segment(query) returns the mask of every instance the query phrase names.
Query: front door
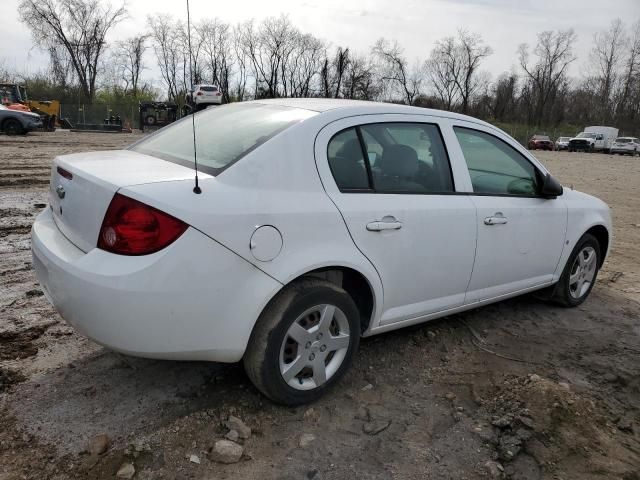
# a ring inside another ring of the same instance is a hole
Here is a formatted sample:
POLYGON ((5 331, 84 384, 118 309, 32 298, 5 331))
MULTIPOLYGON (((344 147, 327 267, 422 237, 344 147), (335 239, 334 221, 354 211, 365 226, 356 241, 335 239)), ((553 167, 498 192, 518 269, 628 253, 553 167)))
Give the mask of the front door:
POLYGON ((416 116, 382 115, 375 118, 347 119, 324 128, 316 142, 316 159, 325 189, 340 211, 356 245, 375 267, 382 280, 384 295, 381 325, 426 315, 462 305, 474 262, 476 235, 476 213, 474 204, 468 196, 456 194, 449 160, 437 123, 416 122, 416 116))
POLYGON ((457 126, 454 130, 467 164, 474 193, 470 196, 477 209, 477 228, 478 234, 476 259, 465 303, 472 303, 551 283, 563 249, 566 234, 567 214, 566 204, 560 199, 545 199, 537 195, 542 177, 535 166, 511 145, 496 136, 480 129, 457 126))

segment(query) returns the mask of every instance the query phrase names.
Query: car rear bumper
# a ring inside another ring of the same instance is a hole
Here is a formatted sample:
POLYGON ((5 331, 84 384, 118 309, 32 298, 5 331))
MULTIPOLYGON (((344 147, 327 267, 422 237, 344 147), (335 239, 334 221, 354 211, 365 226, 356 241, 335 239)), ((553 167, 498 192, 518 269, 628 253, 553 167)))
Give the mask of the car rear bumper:
POLYGON ((266 303, 282 285, 200 232, 190 227, 179 239, 162 251, 146 256, 127 256, 115 255, 96 248, 85 254, 69 241, 56 226, 51 211, 48 207, 36 220, 32 228, 32 243, 33 263, 39 281, 47 298, 56 308, 64 319, 82 334, 111 349, 127 354, 151 358, 234 362, 241 359, 255 321, 266 303))
POLYGON ((612 147, 610 150, 611 153, 634 154, 636 149, 630 148, 612 147))
POLYGON ((217 96, 219 97, 196 97, 195 102, 197 104, 221 104, 222 100, 222 96, 217 96))

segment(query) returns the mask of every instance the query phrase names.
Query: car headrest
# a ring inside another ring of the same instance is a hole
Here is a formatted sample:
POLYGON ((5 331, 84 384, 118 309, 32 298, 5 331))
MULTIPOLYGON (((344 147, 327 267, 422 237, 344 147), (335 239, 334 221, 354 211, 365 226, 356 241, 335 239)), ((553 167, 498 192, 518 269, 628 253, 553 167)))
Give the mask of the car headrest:
POLYGON ((419 163, 417 153, 412 147, 405 145, 390 145, 385 147, 380 162, 380 168, 382 172, 387 175, 401 177, 413 177, 417 172, 419 168, 419 163))
POLYGON ((362 149, 358 140, 356 139, 350 139, 343 144, 338 151, 337 156, 341 157, 349 161, 357 162, 363 159, 362 149))

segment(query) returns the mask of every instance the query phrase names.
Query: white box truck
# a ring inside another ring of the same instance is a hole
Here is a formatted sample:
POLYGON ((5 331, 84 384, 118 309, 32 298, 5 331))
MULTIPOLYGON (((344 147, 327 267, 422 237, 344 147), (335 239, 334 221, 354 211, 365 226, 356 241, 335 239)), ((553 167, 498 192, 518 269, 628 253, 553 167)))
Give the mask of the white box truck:
POLYGON ((619 130, 615 127, 599 126, 590 126, 586 128, 575 137, 570 139, 568 149, 570 152, 577 151, 586 151, 590 152, 597 151, 610 152, 613 142, 617 138, 619 130))

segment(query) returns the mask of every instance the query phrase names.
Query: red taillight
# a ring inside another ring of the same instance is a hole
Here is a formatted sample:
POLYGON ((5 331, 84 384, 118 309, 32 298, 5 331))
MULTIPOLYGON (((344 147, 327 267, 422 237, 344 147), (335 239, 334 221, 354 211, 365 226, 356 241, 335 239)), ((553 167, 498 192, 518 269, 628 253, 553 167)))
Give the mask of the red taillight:
POLYGON ((156 252, 164 248, 173 242, 184 233, 188 225, 172 216, 138 201, 116 193, 113 198, 107 210, 99 233, 98 248, 114 253, 124 255, 144 255, 156 252))
POLYGON ((203 92, 202 91, 198 91, 196 95, 199 96, 203 95, 203 92))
POLYGON ((221 96, 221 91, 220 93, 219 91, 214 94, 217 96, 221 96))

